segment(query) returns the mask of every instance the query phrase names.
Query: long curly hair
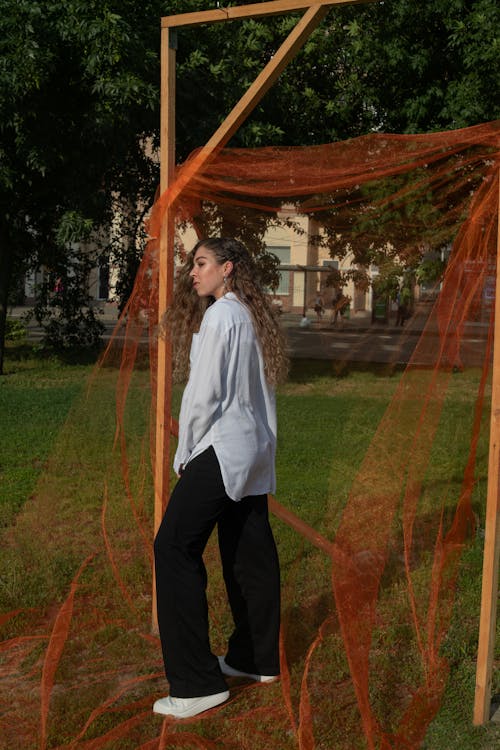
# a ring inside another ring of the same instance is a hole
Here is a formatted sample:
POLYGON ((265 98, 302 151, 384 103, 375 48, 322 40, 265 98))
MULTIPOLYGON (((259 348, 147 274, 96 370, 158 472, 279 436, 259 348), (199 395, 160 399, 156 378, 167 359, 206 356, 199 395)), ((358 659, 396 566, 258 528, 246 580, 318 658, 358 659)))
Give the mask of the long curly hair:
POLYGON ((176 274, 174 298, 163 318, 162 327, 170 332, 173 348, 173 379, 178 382, 186 379, 189 368, 189 353, 193 334, 199 330, 205 310, 215 301, 212 297, 204 298, 199 296, 194 288, 190 274, 193 268, 196 251, 202 247, 212 252, 220 266, 227 261, 232 261, 233 268, 226 282, 227 291, 232 291, 248 309, 252 317, 256 336, 262 351, 266 377, 269 383, 274 385, 285 380, 288 370, 288 362, 285 339, 275 311, 260 282, 258 269, 253 258, 245 246, 238 240, 231 238, 208 238, 197 242, 176 274))

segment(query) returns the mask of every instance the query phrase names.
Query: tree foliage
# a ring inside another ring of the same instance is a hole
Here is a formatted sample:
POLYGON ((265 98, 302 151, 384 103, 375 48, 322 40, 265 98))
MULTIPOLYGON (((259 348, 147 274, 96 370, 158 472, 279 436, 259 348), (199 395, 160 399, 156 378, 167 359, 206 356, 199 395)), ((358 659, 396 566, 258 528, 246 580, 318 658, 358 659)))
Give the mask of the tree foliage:
MULTIPOLYGON (((143 147, 144 140, 157 130, 159 70, 158 66, 159 30, 135 3, 88 0, 1 0, 0 7, 0 204, 0 343, 2 350, 6 308, 11 281, 29 269, 43 265, 49 269, 67 269, 79 243, 89 238, 105 244, 107 227, 111 225, 117 201, 131 201, 135 207, 152 200, 157 179, 157 168, 143 147)), ((161 14, 161 3, 150 3, 150 9, 156 18, 161 14)))

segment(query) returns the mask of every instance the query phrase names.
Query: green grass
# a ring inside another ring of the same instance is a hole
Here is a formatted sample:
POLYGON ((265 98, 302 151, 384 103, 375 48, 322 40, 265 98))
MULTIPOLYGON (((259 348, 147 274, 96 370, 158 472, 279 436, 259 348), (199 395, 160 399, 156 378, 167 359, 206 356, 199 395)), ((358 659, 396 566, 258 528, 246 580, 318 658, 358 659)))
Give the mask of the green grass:
POLYGON ((30 357, 30 350, 24 347, 11 347, 7 352, 5 374, 0 379, 1 442, 0 447, 0 527, 10 525, 23 504, 33 491, 38 477, 45 466, 58 434, 77 395, 82 391, 90 366, 65 364, 55 357, 30 357))
MULTIPOLYGON (((0 605, 3 612, 22 607, 24 611, 3 626, 3 638, 48 633, 57 608, 67 595, 76 571, 89 554, 94 555, 82 573, 75 606, 73 633, 66 645, 57 671, 57 687, 51 699, 48 748, 73 739, 93 709, 120 688, 125 680, 162 672, 157 650, 144 636, 152 604, 144 583, 150 580, 147 546, 136 531, 141 523, 149 540, 152 535, 152 502, 148 431, 149 378, 144 369, 133 376, 125 414, 133 510, 122 478, 120 454, 112 451, 116 371, 102 370, 88 392, 86 386, 93 364, 72 364, 14 347, 8 352, 6 374, 0 381, 1 458, 0 509, 5 543, 0 552, 0 605), (101 515, 125 589, 132 594, 130 602, 123 596, 111 571, 102 539, 101 515)), ((278 392, 279 435, 277 499, 325 537, 333 538, 354 479, 389 402, 401 382, 401 374, 385 370, 337 372, 330 363, 295 362, 289 382, 278 392)), ((292 678, 291 700, 297 712, 305 649, 326 619, 322 640, 315 651, 309 684, 319 716, 334 715, 334 722, 315 724, 316 750, 363 748, 358 715, 332 603, 330 563, 326 555, 277 519, 273 519, 282 567, 286 649, 292 678), (335 705, 330 700, 334 685, 335 705)), ((431 724, 423 744, 424 750, 494 750, 499 740, 498 726, 475 727, 471 725, 480 589, 482 536, 478 534, 463 553, 454 612, 442 651, 450 665, 450 676, 439 713, 431 724)), ((466 372, 453 375, 424 482, 424 525, 414 573, 415 587, 424 583, 429 550, 424 543, 427 531, 433 529, 436 500, 447 514, 461 480, 470 435, 472 398, 478 373, 466 372)), ((395 673, 410 683, 420 677, 411 658, 413 646, 403 618, 407 603, 399 574, 390 568, 384 579, 379 616, 384 624, 374 634, 375 667, 371 700, 397 726, 398 710, 389 687, 395 673)), ((272 687, 256 697, 254 689, 241 693, 220 722, 201 721, 185 729, 215 742, 220 736, 232 737, 230 747, 259 747, 273 735, 280 750, 298 746, 275 706, 281 705, 280 687, 272 687), (249 717, 250 727, 230 720, 254 709, 262 712, 262 724, 249 717), (253 731, 257 745, 246 744, 253 731), (272 723, 263 721, 268 710, 272 723)), ((207 551, 214 648, 222 648, 230 626, 214 544, 207 551)), ((149 704, 148 691, 163 690, 161 677, 127 693, 127 704, 95 720, 84 737, 90 741, 149 704)), ((36 694, 40 663, 46 645, 44 640, 25 654, 20 670, 26 682, 21 691, 27 696, 36 694)), ((480 521, 484 516, 487 449, 485 419, 478 449, 479 470, 472 503, 480 521)), ((109 748, 135 747, 158 735, 158 722, 151 718, 109 748)), ((23 750, 35 747, 36 728, 23 718, 26 735, 18 747, 23 750)), ((174 409, 178 409, 181 389, 174 389, 174 409)))

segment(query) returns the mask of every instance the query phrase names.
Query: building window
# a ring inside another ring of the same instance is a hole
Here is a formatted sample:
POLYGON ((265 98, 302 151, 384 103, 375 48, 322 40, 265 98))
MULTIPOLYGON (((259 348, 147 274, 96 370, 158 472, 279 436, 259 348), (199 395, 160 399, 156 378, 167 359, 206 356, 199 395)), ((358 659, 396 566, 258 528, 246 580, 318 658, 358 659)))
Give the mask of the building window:
MULTIPOLYGON (((280 262, 280 265, 290 265, 291 251, 290 246, 271 246, 266 249, 271 253, 277 256, 280 262)), ((290 271, 280 271, 280 281, 278 287, 274 293, 277 295, 288 295, 290 292, 290 271)))

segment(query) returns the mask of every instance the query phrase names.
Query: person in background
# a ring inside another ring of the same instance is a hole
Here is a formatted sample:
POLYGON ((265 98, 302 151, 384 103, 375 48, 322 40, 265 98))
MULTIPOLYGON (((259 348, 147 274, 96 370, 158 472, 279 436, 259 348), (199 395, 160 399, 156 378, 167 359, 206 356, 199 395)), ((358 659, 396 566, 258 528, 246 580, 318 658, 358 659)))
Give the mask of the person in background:
POLYGON ((320 293, 318 293, 315 299, 314 304, 314 310, 317 316, 318 323, 319 322, 320 322, 324 312, 324 302, 322 297, 320 293))
POLYGON ((339 288, 335 288, 334 291, 331 304, 332 310, 331 318, 330 322, 335 325, 338 317, 340 313, 340 307, 339 303, 340 303, 343 297, 342 291, 339 288))
POLYGON ((265 683, 279 678, 280 575, 277 552, 268 517, 267 494, 275 491, 276 416, 274 386, 286 376, 287 364, 284 338, 271 304, 258 281, 258 270, 244 244, 232 238, 214 238, 198 242, 178 273, 174 302, 164 318, 174 344, 174 374, 180 376, 186 369, 189 350, 189 378, 183 394, 179 420, 179 439, 173 467, 179 477, 154 543, 159 631, 170 694, 154 702, 154 712, 176 718, 188 718, 224 702, 229 696, 225 676, 238 676, 265 683), (225 584, 235 626, 225 656, 213 655, 210 645, 206 591, 207 577, 202 555, 210 535, 216 524, 225 584))
POLYGON ((343 324, 343 318, 346 314, 349 307, 351 301, 351 297, 344 295, 343 291, 339 290, 336 297, 332 303, 332 316, 331 323, 336 324, 338 317, 343 324))
POLYGON ((407 309, 404 296, 402 290, 399 288, 396 297, 397 312, 396 319, 396 326, 403 326, 407 316, 407 309))

